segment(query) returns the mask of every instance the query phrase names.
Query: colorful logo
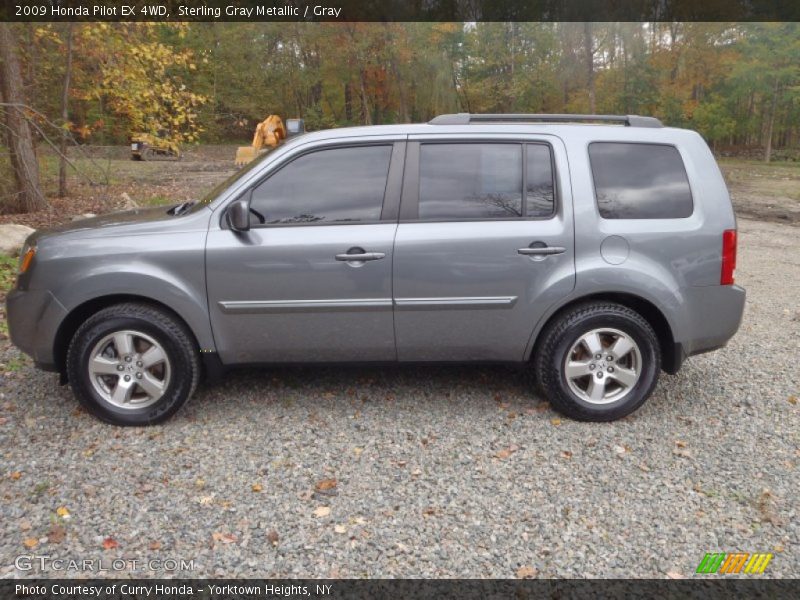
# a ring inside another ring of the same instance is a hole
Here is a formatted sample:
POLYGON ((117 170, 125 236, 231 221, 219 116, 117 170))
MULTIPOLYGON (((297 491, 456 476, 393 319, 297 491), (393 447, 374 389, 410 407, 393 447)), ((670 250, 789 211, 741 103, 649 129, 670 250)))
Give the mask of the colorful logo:
POLYGON ((736 574, 740 573, 751 574, 762 574, 774 555, 769 553, 706 553, 704 557, 697 568, 696 573, 701 574, 736 574))

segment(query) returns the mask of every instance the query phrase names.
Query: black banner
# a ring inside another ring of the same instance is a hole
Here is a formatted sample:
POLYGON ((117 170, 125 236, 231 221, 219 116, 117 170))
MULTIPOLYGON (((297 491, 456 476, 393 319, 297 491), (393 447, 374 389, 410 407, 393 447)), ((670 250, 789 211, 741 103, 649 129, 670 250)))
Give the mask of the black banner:
POLYGON ((0 20, 52 22, 77 21, 240 21, 331 21, 335 22, 436 21, 639 21, 800 21, 800 2, 792 0, 707 0, 699 1, 677 0, 104 0, 2 0, 0 20))
POLYGON ((797 598, 800 591, 799 580, 739 579, 697 579, 682 580, 412 580, 407 579, 387 580, 166 580, 77 579, 59 580, 33 579, 0 581, 0 597, 4 600, 16 599, 39 600, 141 600, 145 599, 164 600, 250 600, 269 598, 320 600, 396 598, 400 599, 519 600, 530 598, 576 599, 591 598, 629 599, 634 598, 733 600, 740 598, 797 598))

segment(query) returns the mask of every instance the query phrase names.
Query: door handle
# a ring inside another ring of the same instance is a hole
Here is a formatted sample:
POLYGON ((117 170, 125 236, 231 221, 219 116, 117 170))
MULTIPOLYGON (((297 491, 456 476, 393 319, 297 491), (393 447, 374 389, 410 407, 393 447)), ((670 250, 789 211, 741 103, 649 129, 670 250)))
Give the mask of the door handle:
POLYGON ((343 253, 334 255, 337 261, 368 261, 377 260, 385 258, 385 253, 377 252, 363 252, 359 253, 343 253))
POLYGON ((529 256, 549 256, 564 253, 566 249, 564 247, 552 246, 551 247, 545 246, 539 247, 531 247, 521 248, 517 250, 518 254, 529 256))

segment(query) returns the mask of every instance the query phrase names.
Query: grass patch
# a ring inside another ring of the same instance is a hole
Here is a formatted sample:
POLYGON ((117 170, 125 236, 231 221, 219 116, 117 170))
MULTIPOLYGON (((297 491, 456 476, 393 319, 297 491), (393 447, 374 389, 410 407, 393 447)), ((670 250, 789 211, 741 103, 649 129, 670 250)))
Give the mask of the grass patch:
POLYGON ((155 195, 150 197, 142 198, 138 199, 137 203, 143 206, 147 206, 151 207, 165 205, 176 204, 176 200, 167 196, 161 195, 155 195))
POLYGON ((720 159, 719 164, 730 187, 737 188, 755 195, 770 197, 782 197, 800 200, 800 163, 786 161, 766 163, 762 161, 735 159, 720 159))
MULTIPOLYGON (((17 270, 18 260, 9 256, 4 254, 0 254, 0 302, 3 302, 8 291, 15 285, 17 270)), ((9 336, 8 324, 5 318, 5 311, 0 308, 0 339, 7 339, 9 336)))
POLYGON ((12 257, 4 254, 0 254, 0 292, 5 293, 9 291, 13 287, 15 283, 18 265, 18 259, 12 257))

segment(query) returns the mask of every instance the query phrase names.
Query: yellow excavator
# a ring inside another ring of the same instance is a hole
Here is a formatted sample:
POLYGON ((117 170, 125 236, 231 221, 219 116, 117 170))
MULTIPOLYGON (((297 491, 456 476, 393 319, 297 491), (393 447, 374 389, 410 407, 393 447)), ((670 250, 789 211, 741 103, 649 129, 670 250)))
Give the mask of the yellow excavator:
POLYGON ((304 123, 302 119, 287 119, 286 126, 278 115, 272 114, 257 125, 251 146, 238 147, 235 159, 235 165, 241 166, 251 162, 258 154, 267 149, 272 149, 276 147, 285 139, 304 132, 304 123))
POLYGON ((178 144, 168 139, 166 135, 162 136, 158 136, 146 133, 132 133, 130 138, 131 144, 131 159, 134 160, 146 161, 151 160, 179 160, 181 157, 181 152, 178 144))

